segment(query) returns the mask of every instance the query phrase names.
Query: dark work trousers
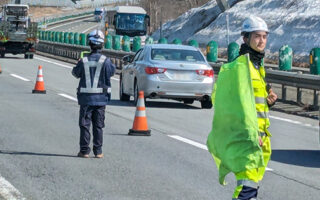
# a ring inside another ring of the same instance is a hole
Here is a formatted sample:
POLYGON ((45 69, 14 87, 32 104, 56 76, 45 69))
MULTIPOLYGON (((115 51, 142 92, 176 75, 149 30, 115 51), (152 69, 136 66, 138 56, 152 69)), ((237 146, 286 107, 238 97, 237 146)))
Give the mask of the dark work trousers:
POLYGON ((79 123, 80 129, 80 149, 81 153, 85 154, 89 154, 90 152, 90 146, 89 148, 90 140, 90 126, 92 121, 93 131, 93 152, 95 155, 103 153, 102 152, 103 136, 103 132, 102 128, 104 128, 105 124, 104 122, 105 118, 105 106, 98 106, 80 105, 79 123))

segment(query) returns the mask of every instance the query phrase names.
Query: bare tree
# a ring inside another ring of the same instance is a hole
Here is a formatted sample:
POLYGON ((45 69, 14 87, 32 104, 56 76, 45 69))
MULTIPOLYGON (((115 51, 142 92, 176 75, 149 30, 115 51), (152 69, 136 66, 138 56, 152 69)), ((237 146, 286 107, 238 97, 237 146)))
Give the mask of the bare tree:
POLYGON ((3 5, 8 4, 12 2, 11 0, 1 0, 0 5, 3 5))
POLYGON ((210 0, 174 0, 176 1, 168 0, 140 0, 138 4, 143 7, 144 7, 147 12, 150 16, 150 31, 152 32, 156 30, 160 27, 160 24, 164 24, 166 21, 174 19, 189 10, 189 9, 201 6, 209 1, 210 0))

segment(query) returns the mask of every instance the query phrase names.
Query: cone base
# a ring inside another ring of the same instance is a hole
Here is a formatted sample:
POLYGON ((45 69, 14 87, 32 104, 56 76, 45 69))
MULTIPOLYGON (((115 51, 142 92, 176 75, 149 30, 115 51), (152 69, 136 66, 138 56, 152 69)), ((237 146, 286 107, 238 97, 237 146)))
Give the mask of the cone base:
POLYGON ((128 135, 139 136, 150 136, 151 134, 151 130, 146 130, 142 131, 130 129, 128 135))
POLYGON ((33 93, 46 94, 46 90, 41 91, 37 90, 32 90, 32 94, 33 93))

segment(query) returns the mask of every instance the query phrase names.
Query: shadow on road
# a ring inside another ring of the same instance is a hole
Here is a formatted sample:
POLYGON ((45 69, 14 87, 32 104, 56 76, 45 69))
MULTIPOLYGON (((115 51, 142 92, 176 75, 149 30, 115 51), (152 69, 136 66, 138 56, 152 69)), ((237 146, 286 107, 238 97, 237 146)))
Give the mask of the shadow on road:
POLYGON ((119 106, 128 107, 132 107, 133 105, 134 104, 130 101, 125 101, 115 100, 111 99, 108 103, 108 106, 119 106))
POLYGON ((271 160, 283 163, 300 166, 316 168, 320 168, 320 150, 272 150, 272 153, 271 160))
MULTIPOLYGON (((184 109, 202 109, 191 104, 189 105, 184 104, 181 102, 173 102, 155 101, 146 101, 145 105, 146 107, 159 108, 184 109)), ((125 101, 115 100, 111 100, 110 102, 109 100, 108 106, 117 106, 130 107, 134 107, 133 101, 125 101)))
POLYGON ((11 56, 7 56, 7 54, 4 58, 0 58, 0 60, 3 59, 18 59, 25 60, 25 58, 21 57, 13 56, 15 55, 11 56))
POLYGON ((162 108, 166 108, 183 109, 201 109, 201 108, 191 105, 193 104, 186 105, 188 104, 184 104, 181 102, 162 102, 152 101, 148 102, 147 100, 146 105, 147 107, 162 108))
POLYGON ((27 152, 12 151, 6 150, 0 150, 0 154, 18 155, 22 155, 39 156, 47 156, 52 157, 50 156, 61 157, 77 157, 76 155, 72 155, 56 154, 41 153, 27 152))
POLYGON ((93 19, 85 19, 87 20, 83 20, 83 22, 98 22, 93 19))

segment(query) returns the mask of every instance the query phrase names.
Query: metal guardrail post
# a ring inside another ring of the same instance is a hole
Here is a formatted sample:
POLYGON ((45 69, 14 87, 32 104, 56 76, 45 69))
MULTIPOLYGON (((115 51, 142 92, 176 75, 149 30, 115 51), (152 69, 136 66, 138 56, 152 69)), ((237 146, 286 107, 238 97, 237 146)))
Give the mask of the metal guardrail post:
POLYGON ((302 92, 301 88, 297 87, 297 102, 299 105, 302 101, 301 100, 302 96, 302 92))
MULTIPOLYGON (((319 92, 316 90, 314 90, 314 96, 313 105, 316 107, 320 106, 318 105, 319 97, 319 92)), ((320 115, 319 116, 320 118, 320 115)))
POLYGON ((285 101, 286 99, 287 94, 286 96, 287 93, 287 87, 286 86, 282 84, 282 100, 285 101))

